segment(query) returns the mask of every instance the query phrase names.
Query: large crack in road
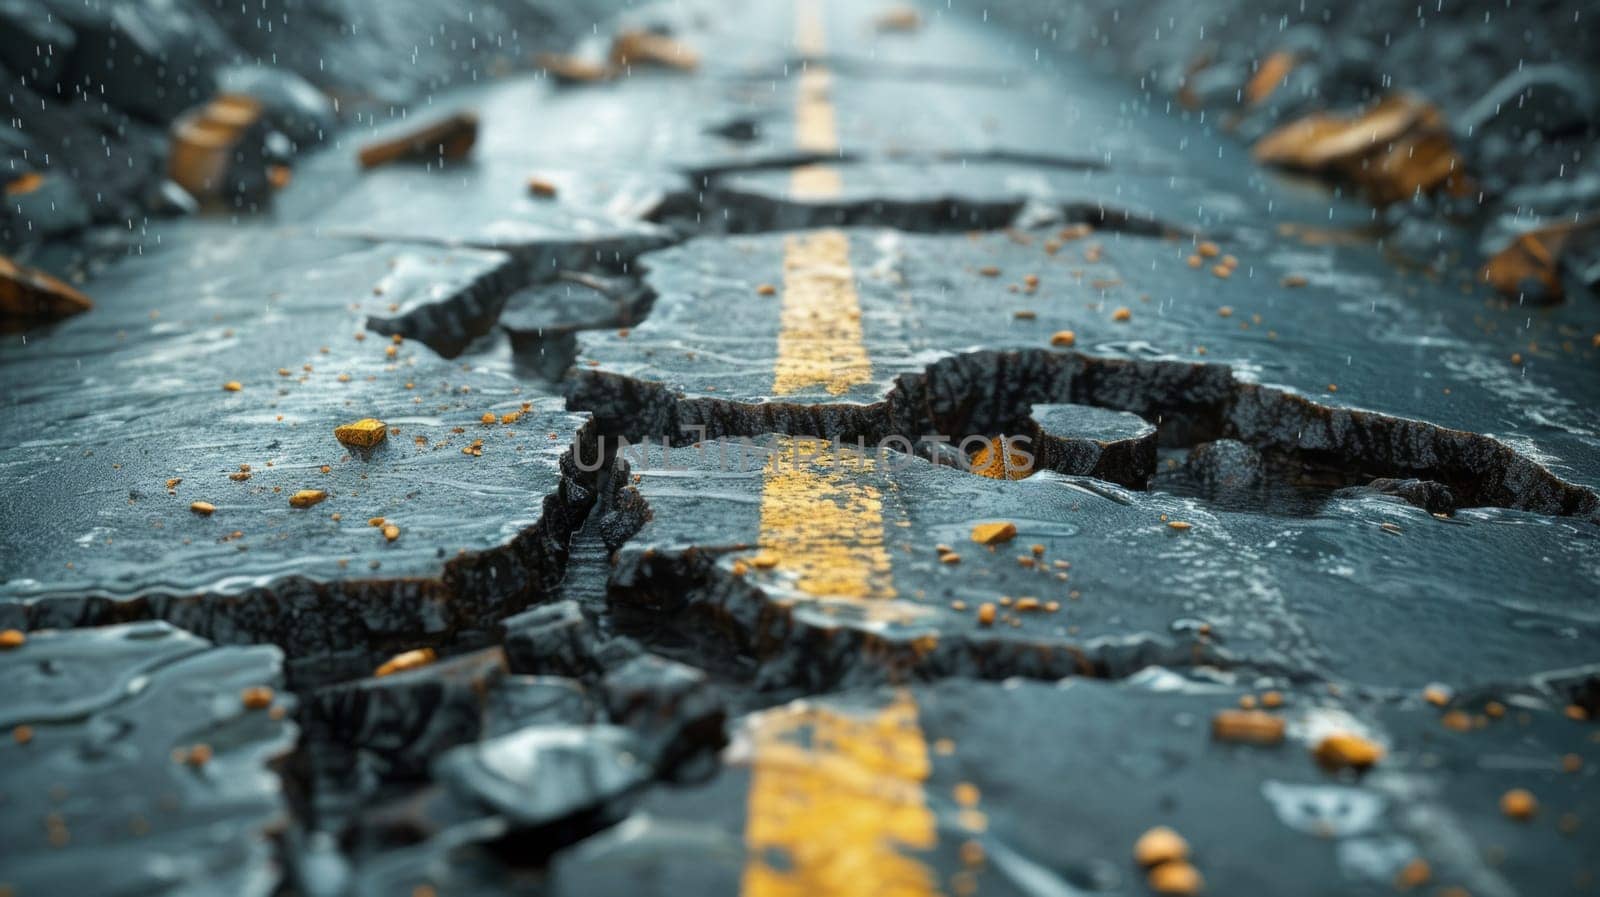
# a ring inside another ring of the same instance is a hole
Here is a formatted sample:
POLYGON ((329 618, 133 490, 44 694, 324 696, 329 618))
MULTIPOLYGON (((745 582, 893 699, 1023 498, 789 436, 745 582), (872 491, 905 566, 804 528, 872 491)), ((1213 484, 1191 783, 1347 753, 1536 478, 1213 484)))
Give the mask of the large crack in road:
POLYGON ((195 883, 258 894, 977 894, 1183 893, 1201 876, 1209 893, 1380 894, 1427 884, 1485 894, 1567 894, 1590 874, 1596 752, 1600 446, 1589 307, 1538 316, 1482 303, 1474 285, 1417 273, 1367 237, 1368 210, 1196 159, 1233 149, 1098 82, 1032 72, 1026 43, 977 19, 928 13, 910 34, 887 34, 843 0, 801 0, 662 19, 706 61, 697 75, 637 68, 603 85, 515 77, 438 98, 430 117, 475 108, 481 128, 471 159, 356 170, 345 142, 303 162, 272 220, 147 222, 138 254, 89 285, 94 311, 0 347, 10 401, 0 406, 0 469, 6 472, 0 671, 21 686, 0 708, 14 758, 0 781, 15 858, 0 875, 6 894, 83 890, 117 872, 126 891, 176 893, 195 883), (1187 856, 1145 871, 1129 856, 1154 825, 1181 831, 1187 856), (1515 329, 1541 346, 1507 364, 1501 334, 1515 329))

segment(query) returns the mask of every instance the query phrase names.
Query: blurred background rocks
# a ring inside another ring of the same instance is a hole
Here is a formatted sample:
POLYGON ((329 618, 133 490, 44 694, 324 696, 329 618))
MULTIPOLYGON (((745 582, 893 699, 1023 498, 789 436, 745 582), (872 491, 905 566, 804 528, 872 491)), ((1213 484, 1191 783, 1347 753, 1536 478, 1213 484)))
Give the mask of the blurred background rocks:
POLYGON ((249 211, 287 170, 272 168, 324 139, 337 123, 415 102, 445 88, 531 67, 538 51, 561 48, 624 5, 624 0, 489 0, 462 5, 408 0, 0 0, 0 194, 0 255, 26 255, 26 249, 103 223, 135 228, 146 215, 185 212, 206 203, 249 211), (169 144, 188 147, 191 177, 170 178, 169 144))
MULTIPOLYGON (((1455 188, 1379 197, 1379 222, 1393 227, 1400 241, 1435 228, 1411 228, 1411 222, 1449 220, 1461 225, 1488 260, 1521 235, 1552 227, 1577 231, 1558 241, 1541 240, 1541 245, 1559 246, 1551 261, 1590 286, 1600 283, 1600 235, 1589 224, 1600 210, 1600 160, 1595 151, 1600 124, 1600 11, 1584 0, 1423 0, 1419 4, 1376 0, 1010 0, 988 6, 988 15, 1034 36, 1042 46, 1077 55, 1146 87, 1153 112, 1190 113, 1251 145, 1306 116, 1333 114, 1355 117, 1392 95, 1414 97, 1439 117, 1468 182, 1452 178, 1455 188)), ((1519 278, 1530 286, 1548 278, 1519 278)))

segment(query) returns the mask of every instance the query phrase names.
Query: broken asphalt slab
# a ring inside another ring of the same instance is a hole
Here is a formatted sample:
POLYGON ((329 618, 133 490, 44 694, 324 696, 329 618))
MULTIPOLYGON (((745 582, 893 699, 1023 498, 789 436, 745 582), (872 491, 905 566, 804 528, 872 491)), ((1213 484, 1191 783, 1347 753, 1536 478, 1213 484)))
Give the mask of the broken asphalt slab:
POLYGON ((499 252, 274 238, 271 259, 258 253, 262 232, 214 238, 207 250, 181 261, 188 306, 173 307, 173 257, 157 256, 125 266, 123 278, 98 290, 99 308, 37 339, 6 344, 0 366, 28 373, 0 413, 8 439, 0 452, 19 477, 7 494, 6 573, 0 617, 23 628, 152 617, 170 619, 220 641, 276 642, 292 657, 326 662, 345 651, 358 666, 422 642, 482 628, 530 602, 560 579, 568 536, 582 520, 593 494, 563 472, 563 461, 585 421, 560 410, 558 402, 503 376, 461 368, 420 345, 367 330, 370 319, 410 313, 432 320, 513 263, 499 252), (350 448, 334 438, 334 427, 371 417, 385 422, 385 438, 370 448, 350 448))
POLYGON ((1280 745, 1234 744, 1215 739, 1207 717, 1239 704, 1239 686, 1187 681, 1154 669, 1136 684, 1116 685, 1077 680, 1057 684, 948 682, 803 700, 756 713, 739 722, 721 774, 706 784, 651 792, 628 820, 557 857, 552 880, 556 894, 834 892, 871 882, 870 891, 902 886, 918 893, 1143 893, 1145 873, 1134 861, 1134 845, 1148 829, 1167 825, 1187 841, 1187 860, 1203 877, 1205 893, 1389 894, 1401 880, 1480 893, 1567 893, 1589 873, 1585 851, 1593 836, 1558 821, 1585 802, 1595 749, 1584 728, 1548 706, 1528 705, 1458 736, 1440 726, 1438 709, 1420 703, 1348 707, 1330 696, 1290 691, 1277 711, 1287 733, 1280 745), (1338 731, 1373 741, 1387 752, 1365 776, 1324 770, 1312 758, 1311 746, 1338 731), (1505 817, 1496 805, 1511 788, 1529 788, 1541 804, 1531 822, 1505 817), (1563 753, 1572 753, 1583 773, 1560 772, 1563 753))
POLYGON ((295 744, 295 726, 285 718, 295 699, 274 693, 282 684, 280 651, 270 646, 220 647, 161 622, 148 622, 80 630, 31 632, 23 645, 0 652, 0 675, 14 694, 0 713, 0 724, 9 734, 0 750, 0 800, 7 857, 0 881, 15 893, 94 892, 121 894, 182 893, 217 887, 260 897, 275 893, 282 872, 269 839, 288 821, 288 807, 274 766, 295 744))

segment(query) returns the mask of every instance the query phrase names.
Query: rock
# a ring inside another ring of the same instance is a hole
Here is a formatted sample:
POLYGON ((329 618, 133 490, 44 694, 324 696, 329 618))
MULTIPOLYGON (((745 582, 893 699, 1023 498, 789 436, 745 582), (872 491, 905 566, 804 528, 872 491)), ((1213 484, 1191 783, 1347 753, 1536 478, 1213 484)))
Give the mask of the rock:
POLYGON ((4 256, 0 256, 0 329, 22 329, 56 321, 90 310, 93 306, 89 298, 75 288, 45 272, 19 265, 4 256))
POLYGON ((1553 137, 1582 132, 1593 132, 1600 117, 1600 93, 1592 81, 1568 65, 1549 64, 1523 67, 1506 75, 1454 120, 1454 130, 1464 138, 1474 137, 1481 131, 1501 130, 1515 137, 1530 131, 1553 137))
POLYGON ((582 678, 599 672, 601 668, 596 656, 597 638, 576 601, 566 600, 540 606, 509 617, 500 623, 504 633, 504 645, 510 669, 514 672, 582 678))
POLYGON ((506 666, 501 649, 495 648, 453 658, 410 671, 318 688, 306 702, 306 742, 313 746, 307 758, 324 786, 318 793, 345 795, 347 800, 373 795, 381 785, 425 781, 431 762, 448 749, 477 739, 483 730, 485 697, 498 687, 506 666))
POLYGON ((520 828, 534 828, 583 816, 615 819, 625 810, 619 801, 648 780, 648 767, 638 759, 638 744, 628 730, 614 726, 532 726, 451 750, 435 763, 434 776, 458 794, 500 814, 520 828))
POLYGON ((1467 189, 1464 166, 1444 128, 1442 116, 1433 105, 1414 95, 1395 93, 1355 114, 1313 113, 1275 129, 1256 142, 1252 151, 1257 161, 1271 165, 1341 178, 1359 185, 1376 206, 1412 199, 1414 195, 1445 191, 1462 195, 1467 189))
POLYGON ((1205 488, 1222 491, 1251 488, 1260 485, 1263 480, 1263 461, 1258 451, 1236 440, 1222 439, 1196 445, 1190 452, 1184 463, 1186 472, 1205 488))
POLYGON ((550 283, 524 288, 508 296, 497 325, 510 336, 512 347, 519 359, 549 379, 558 379, 576 357, 576 335, 580 330, 625 327, 633 322, 634 315, 619 293, 627 287, 599 278, 569 275, 550 283))
POLYGON ((1157 428, 1136 414, 1084 405, 1062 404, 1042 404, 1032 407, 1034 468, 1052 470, 1062 474, 1092 477, 1136 489, 1144 489, 1155 470, 1157 428))
POLYGON ((536 58, 536 64, 550 75, 558 84, 567 85, 601 82, 613 77, 613 71, 607 64, 596 62, 572 55, 549 53, 541 53, 536 58))
POLYGON ((414 126, 395 136, 366 144, 359 151, 358 158, 362 167, 368 169, 401 161, 410 162, 440 163, 464 159, 471 151, 476 141, 478 132, 478 118, 474 112, 464 111, 418 126, 414 126))
POLYGON ((232 43, 200 7, 170 3, 137 2, 89 5, 75 0, 45 0, 55 16, 74 30, 77 39, 63 76, 112 107, 156 125, 165 124, 186 109, 203 102, 214 93, 213 67, 232 51, 232 43))
POLYGON ((0 0, 0 65, 26 78, 37 87, 49 89, 54 87, 76 44, 76 38, 72 30, 59 19, 53 16, 48 6, 38 0, 0 0))
POLYGON ((337 125, 337 118, 328 95, 291 70, 261 65, 230 65, 219 68, 216 73, 218 89, 222 92, 252 97, 261 103, 270 126, 286 135, 301 149, 323 142, 337 125))
POLYGON ((681 42, 670 37, 647 29, 626 29, 615 35, 612 42, 609 58, 613 68, 624 69, 631 67, 649 66, 691 72, 698 68, 699 56, 694 50, 681 42))
POLYGON ((705 761, 724 744, 725 701, 718 689, 710 683, 702 670, 648 653, 634 658, 609 671, 599 685, 611 720, 636 732, 644 755, 650 758, 658 772, 669 775, 697 755, 705 761))
POLYGON ((273 132, 264 117, 261 101, 242 94, 223 94, 173 121, 167 169, 168 177, 201 203, 226 207, 253 208, 265 202, 274 186, 268 165, 287 161, 269 147, 273 132))
POLYGON ((599 709, 588 691, 576 680, 552 676, 506 675, 486 694, 484 737, 497 737, 529 726, 580 725, 597 721, 599 709))
MULTIPOLYGON (((1565 296, 1562 260, 1569 246, 1582 246, 1592 251, 1596 238, 1600 236, 1600 217, 1592 217, 1575 223, 1567 222, 1540 227, 1521 233, 1489 258, 1482 269, 1482 279, 1507 298, 1539 304, 1558 302, 1565 296)), ((1587 282, 1587 275, 1583 273, 1580 261, 1579 276, 1587 282)))
POLYGON ((53 170, 39 175, 31 183, 14 181, 6 187, 4 200, 34 239, 46 240, 68 236, 87 226, 91 220, 91 212, 84 200, 78 185, 63 172, 53 170))
POLYGON ((1393 497, 1434 514, 1452 514, 1459 506, 1456 497, 1449 487, 1441 483, 1426 480, 1410 479, 1376 478, 1365 486, 1340 490, 1338 494, 1346 496, 1377 495, 1393 497))
POLYGON ((110 881, 116 894, 177 894, 219 889, 248 897, 275 894, 279 875, 270 838, 286 822, 288 810, 278 777, 270 768, 294 745, 293 699, 276 693, 267 704, 248 705, 242 696, 250 689, 282 689, 281 653, 273 647, 220 647, 163 623, 137 623, 92 629, 31 632, 24 646, 0 652, 0 678, 13 693, 0 708, 0 729, 5 735, 0 791, 5 797, 0 833, 5 845, 4 884, 19 894, 105 892, 110 881), (28 729, 27 743, 15 733, 28 729))

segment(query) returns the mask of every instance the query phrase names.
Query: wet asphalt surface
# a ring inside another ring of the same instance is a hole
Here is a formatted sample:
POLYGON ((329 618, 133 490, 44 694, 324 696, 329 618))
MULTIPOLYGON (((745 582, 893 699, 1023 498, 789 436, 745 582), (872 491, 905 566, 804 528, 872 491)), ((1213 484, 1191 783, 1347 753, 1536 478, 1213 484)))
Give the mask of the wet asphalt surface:
MULTIPOLYGON (((975 17, 933 13, 913 33, 879 33, 871 10, 839 0, 680 10, 675 32, 703 57, 695 74, 638 68, 612 83, 559 87, 542 75, 513 76, 449 95, 303 161, 267 216, 149 222, 128 259, 88 285, 94 311, 1 343, 0 627, 27 633, 1 656, 3 894, 1144 894, 1157 884, 1132 858, 1142 832, 1171 826, 1210 894, 1581 894, 1593 889, 1600 804, 1600 615, 1600 309, 1581 295, 1556 308, 1511 308, 1477 284, 1468 260, 1434 273, 1370 234, 1371 210, 1264 173, 1188 118, 975 17), (483 124, 470 160, 357 169, 358 144, 469 107, 483 124), (1242 705, 1265 708, 1272 744, 1239 743, 1213 719, 1242 705), (1359 770, 1313 759, 1329 735, 1354 736, 1383 754, 1359 770), (343 446, 332 429, 368 417, 387 424, 376 447, 343 446), (992 439, 1022 435, 1030 459, 997 463, 992 439), (1509 790, 1531 791, 1538 810, 1524 819, 1501 808, 1509 790)), ((1437 253, 1472 258, 1441 232, 1437 253)))

